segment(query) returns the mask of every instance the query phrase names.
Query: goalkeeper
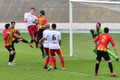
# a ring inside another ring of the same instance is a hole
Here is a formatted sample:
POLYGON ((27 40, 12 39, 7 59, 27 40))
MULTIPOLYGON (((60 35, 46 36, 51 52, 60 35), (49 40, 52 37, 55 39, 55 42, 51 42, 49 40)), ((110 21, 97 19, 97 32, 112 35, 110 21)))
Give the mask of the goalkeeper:
MULTIPOLYGON (((95 32, 92 28, 90 31, 92 34, 93 38, 94 38, 99 35, 103 33, 104 33, 104 31, 101 27, 101 23, 99 22, 98 21, 96 25, 96 29, 95 32)), ((108 52, 112 57, 116 59, 116 61, 118 61, 118 57, 112 52, 109 50, 108 51, 108 52)), ((93 47, 93 51, 96 55, 97 54, 97 50, 94 48, 93 47)))

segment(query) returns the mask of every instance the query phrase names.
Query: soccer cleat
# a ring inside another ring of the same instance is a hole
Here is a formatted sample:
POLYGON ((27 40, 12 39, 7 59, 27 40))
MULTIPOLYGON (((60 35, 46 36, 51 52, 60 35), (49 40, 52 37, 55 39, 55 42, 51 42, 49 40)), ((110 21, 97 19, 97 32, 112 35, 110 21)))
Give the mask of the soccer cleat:
POLYGON ((44 69, 48 69, 47 66, 44 66, 44 69))
POLYGON ((64 68, 61 69, 64 71, 66 71, 66 69, 64 68))
POLYGON ((116 61, 119 61, 119 58, 117 58, 116 61))
POLYGON ((54 70, 57 70, 57 67, 54 67, 54 70))
POLYGON ((30 47, 34 48, 33 44, 29 44, 30 47))
POLYGON ((111 76, 116 77, 117 75, 113 73, 111 73, 111 76))
POLYGON ((99 74, 97 73, 95 73, 94 76, 99 76, 99 74))
POLYGON ((13 66, 15 64, 13 62, 9 62, 8 65, 9 66, 13 66))
POLYGON ((42 53, 42 58, 44 59, 47 55, 45 52, 43 55, 42 53))
POLYGON ((52 67, 50 67, 47 69, 48 71, 52 70, 52 67))

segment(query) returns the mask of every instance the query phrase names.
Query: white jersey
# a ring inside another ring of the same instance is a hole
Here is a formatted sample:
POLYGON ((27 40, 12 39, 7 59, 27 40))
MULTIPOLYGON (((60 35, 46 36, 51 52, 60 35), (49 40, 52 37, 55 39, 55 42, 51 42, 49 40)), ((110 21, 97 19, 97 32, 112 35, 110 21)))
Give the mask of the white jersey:
POLYGON ((60 48, 59 41, 60 39, 61 41, 61 36, 60 32, 53 30, 51 31, 50 31, 48 35, 44 36, 47 38, 48 36, 49 42, 49 49, 59 49, 60 48))
POLYGON ((47 29, 43 31, 43 38, 45 38, 44 42, 43 46, 44 44, 44 48, 49 48, 49 41, 48 37, 44 37, 50 33, 50 30, 47 30, 47 29))
POLYGON ((37 25, 36 24, 32 22, 37 18, 34 14, 33 16, 29 11, 29 13, 25 13, 24 16, 24 20, 26 17, 27 21, 27 26, 33 25, 37 25))

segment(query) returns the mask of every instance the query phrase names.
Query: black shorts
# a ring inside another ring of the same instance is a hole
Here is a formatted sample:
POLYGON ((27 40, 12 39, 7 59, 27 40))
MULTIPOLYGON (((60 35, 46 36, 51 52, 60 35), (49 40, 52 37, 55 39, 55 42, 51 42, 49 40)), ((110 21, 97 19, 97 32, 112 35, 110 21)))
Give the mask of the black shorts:
POLYGON ((102 57, 103 57, 105 61, 106 61, 110 60, 110 56, 109 56, 108 52, 101 51, 97 51, 97 56, 96 60, 101 61, 102 57))
POLYGON ((39 41, 43 36, 43 31, 46 29, 39 29, 38 36, 39 41))
POLYGON ((13 45, 9 46, 5 46, 5 47, 9 52, 16 49, 14 47, 13 45))

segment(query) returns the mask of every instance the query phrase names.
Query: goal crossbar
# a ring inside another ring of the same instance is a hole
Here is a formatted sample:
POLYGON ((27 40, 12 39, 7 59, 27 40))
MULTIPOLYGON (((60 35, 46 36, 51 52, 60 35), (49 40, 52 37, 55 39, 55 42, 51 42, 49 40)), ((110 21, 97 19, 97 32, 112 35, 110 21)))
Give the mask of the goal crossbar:
POLYGON ((104 4, 120 4, 120 2, 116 1, 90 1, 84 0, 86 1, 78 0, 70 0, 70 2, 74 2, 87 3, 91 3, 104 4))

